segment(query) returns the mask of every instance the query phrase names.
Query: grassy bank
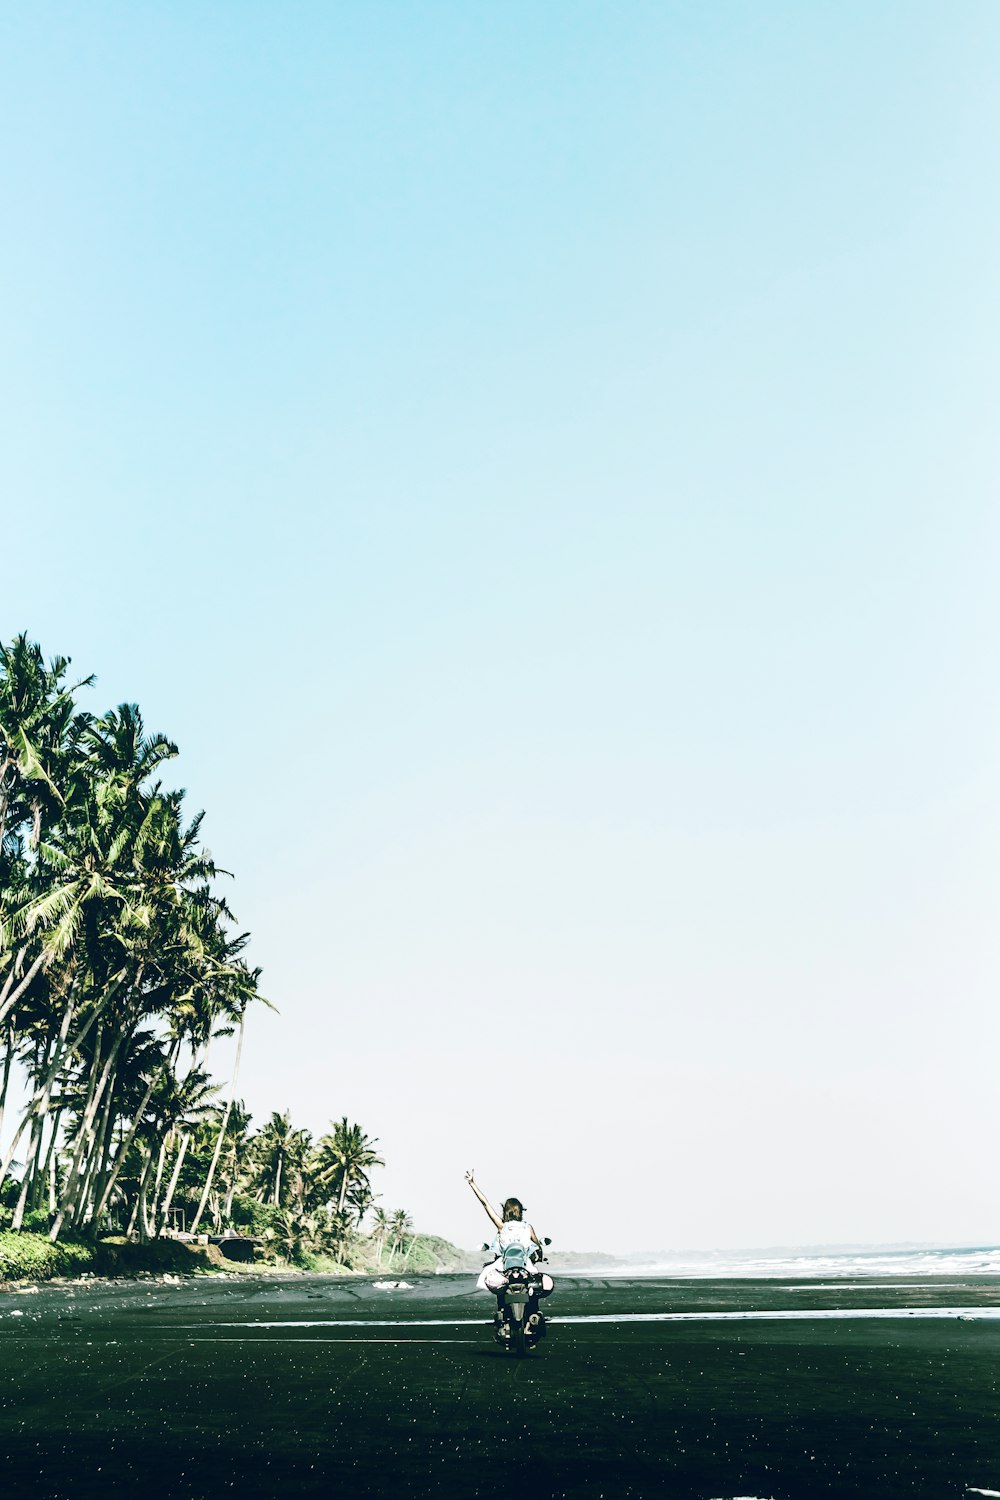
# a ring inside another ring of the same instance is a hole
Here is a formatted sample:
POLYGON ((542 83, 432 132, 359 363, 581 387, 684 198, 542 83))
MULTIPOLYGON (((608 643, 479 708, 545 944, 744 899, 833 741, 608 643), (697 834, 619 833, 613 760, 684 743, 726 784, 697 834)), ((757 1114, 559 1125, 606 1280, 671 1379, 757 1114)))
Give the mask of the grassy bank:
POLYGON ((94 1269, 94 1252, 92 1248, 70 1243, 51 1244, 45 1235, 23 1232, 0 1233, 0 1280, 7 1281, 48 1279, 54 1276, 74 1276, 94 1269))
POLYGON ((0 1232, 0 1282, 35 1281, 89 1274, 101 1276, 128 1276, 154 1272, 172 1272, 182 1274, 213 1270, 229 1264, 215 1247, 189 1245, 167 1239, 144 1245, 115 1238, 89 1243, 62 1240, 53 1245, 45 1235, 28 1232, 0 1232))
POLYGON ((244 1272, 294 1269, 329 1274, 365 1274, 394 1275, 468 1270, 478 1261, 439 1236, 415 1235, 405 1254, 378 1257, 365 1240, 353 1244, 343 1263, 324 1255, 304 1254, 293 1262, 261 1254, 253 1266, 228 1261, 216 1246, 194 1245, 167 1238, 143 1245, 116 1237, 91 1242, 61 1241, 53 1245, 44 1233, 0 1231, 0 1282, 36 1281, 89 1274, 100 1276, 133 1276, 152 1273, 194 1274, 226 1268, 244 1272))

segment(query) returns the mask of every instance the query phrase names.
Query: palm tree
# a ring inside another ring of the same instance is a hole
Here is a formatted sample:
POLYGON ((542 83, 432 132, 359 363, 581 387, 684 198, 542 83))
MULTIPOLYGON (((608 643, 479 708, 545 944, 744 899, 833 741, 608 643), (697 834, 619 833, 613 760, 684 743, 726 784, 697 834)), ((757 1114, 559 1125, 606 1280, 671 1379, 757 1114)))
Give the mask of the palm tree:
POLYGON ((0 643, 0 849, 30 816, 33 843, 38 843, 43 815, 64 802, 56 783, 69 749, 69 726, 73 716, 73 692, 95 680, 91 676, 70 687, 63 683, 70 660, 59 657, 46 668, 40 648, 21 634, 9 648, 0 643))
POLYGON ((304 1132, 292 1128, 289 1111, 283 1113, 273 1112, 270 1120, 255 1137, 254 1148, 256 1163, 256 1195, 259 1201, 280 1207, 282 1202, 282 1188, 288 1189, 287 1177, 283 1182, 283 1175, 290 1164, 295 1164, 304 1154, 304 1132))
POLYGON ((347 1198, 347 1210, 360 1230, 365 1216, 375 1201, 376 1196, 372 1190, 368 1178, 354 1180, 347 1198))
POLYGON ((221 1221, 228 1224, 231 1218, 233 1201, 238 1188, 245 1177, 249 1162, 251 1117, 241 1101, 235 1101, 230 1113, 226 1136, 226 1143, 220 1163, 220 1174, 225 1184, 225 1193, 221 1208, 221 1221))
POLYGON ((338 1194, 337 1209, 340 1214, 344 1213, 352 1183, 362 1182, 368 1185, 367 1171, 373 1167, 385 1165, 376 1152, 377 1140, 370 1140, 358 1124, 349 1124, 346 1115, 333 1126, 332 1134, 322 1136, 318 1144, 317 1181, 321 1187, 334 1189, 338 1194))
POLYGON ((390 1255, 395 1255, 403 1251, 406 1238, 413 1227, 413 1222, 405 1210, 400 1209, 393 1214, 390 1221, 391 1247, 390 1255))
POLYGON ((251 997, 259 971, 248 977, 250 981, 238 1010, 237 1041, 235 1059, 224 1110, 217 1137, 213 1154, 198 1207, 191 1228, 192 1233, 196 1232, 208 1200, 226 1132, 234 1099, 241 1058, 244 1030, 246 1005, 251 997))
POLYGON ((97 1125, 123 1042, 141 1018, 140 989, 144 976, 158 895, 162 906, 162 873, 147 855, 159 852, 152 834, 169 829, 173 808, 156 794, 144 795, 139 785, 150 769, 176 750, 162 736, 144 741, 138 712, 128 705, 99 721, 75 721, 75 758, 60 794, 61 807, 46 839, 38 839, 28 879, 6 928, 25 956, 33 946, 37 952, 23 979, 7 993, 6 1008, 23 999, 29 979, 38 987, 53 964, 62 964, 61 981, 49 989, 61 995, 61 1017, 52 1019, 45 1069, 19 1130, 44 1120, 56 1077, 89 1049, 91 1066, 89 1089, 68 1182, 74 1195, 86 1175, 88 1147, 94 1145, 96 1128, 106 1141, 106 1127, 97 1125))
MULTIPOLYGON (((98 718, 77 712, 63 658, 46 667, 39 649, 22 637, 0 651, 0 1039, 4 1048, 0 1093, 1 1109, 15 1068, 27 1072, 28 1098, 0 1169, 1 1182, 17 1153, 26 1161, 15 1222, 44 1194, 55 1194, 53 1237, 67 1224, 94 1232, 114 1193, 132 1182, 128 1169, 138 1153, 146 1162, 135 1182, 135 1209, 148 1209, 148 1192, 155 1163, 154 1221, 173 1121, 167 1085, 201 1074, 205 1047, 222 1022, 243 1015, 256 993, 256 976, 238 956, 247 938, 231 936, 232 914, 210 887, 218 871, 199 845, 200 816, 184 826, 181 793, 165 791, 154 777, 177 750, 165 736, 146 734, 138 708, 128 703, 98 718), (55 1173, 61 1134, 66 1146, 64 1173, 55 1173)), ((184 1131, 170 1177, 176 1184, 187 1143, 184 1131)), ((227 1138, 225 1116, 217 1145, 227 1138)))
POLYGON ((119 1091, 118 1108, 120 1121, 119 1138, 105 1166, 105 1171, 94 1196, 93 1225, 95 1232, 106 1209, 113 1199, 119 1180, 128 1161, 132 1146, 144 1125, 148 1127, 147 1113, 155 1089, 171 1071, 173 1049, 168 1050, 167 1042, 150 1034, 145 1044, 134 1047, 121 1070, 118 1082, 119 1091))
POLYGON ((10 918, 38 893, 32 864, 45 827, 65 808, 65 793, 79 758, 76 747, 87 716, 74 716, 73 689, 63 683, 69 660, 57 657, 46 669, 40 649, 22 634, 8 649, 0 644, 0 890, 4 896, 0 909, 6 914, 0 924, 0 1024, 7 1017, 38 975, 54 956, 54 948, 27 940, 10 918))
POLYGON ((375 1207, 373 1214, 373 1237, 376 1248, 376 1265, 381 1268, 383 1254, 386 1242, 391 1229, 391 1220, 382 1207, 375 1207))
POLYGON ((175 1160, 162 1205, 158 1207, 154 1201, 151 1218, 156 1226, 155 1233, 159 1234, 168 1225, 172 1202, 194 1127, 212 1107, 212 1097, 218 1090, 199 1069, 192 1069, 181 1082, 172 1084, 162 1119, 167 1126, 167 1133, 161 1140, 161 1170, 164 1161, 163 1150, 169 1151, 179 1136, 175 1160))
POLYGON ((281 1213, 275 1227, 268 1234, 283 1250, 287 1259, 295 1261, 300 1258, 304 1252, 313 1252, 319 1249, 321 1245, 319 1221, 316 1217, 293 1210, 286 1210, 281 1213))

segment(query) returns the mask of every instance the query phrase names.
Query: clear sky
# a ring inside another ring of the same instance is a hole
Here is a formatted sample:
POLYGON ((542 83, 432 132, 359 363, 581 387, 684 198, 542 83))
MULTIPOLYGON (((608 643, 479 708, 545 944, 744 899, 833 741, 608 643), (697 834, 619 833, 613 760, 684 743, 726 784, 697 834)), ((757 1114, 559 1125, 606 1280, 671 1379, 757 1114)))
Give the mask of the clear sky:
POLYGON ((1000 1240, 998 551, 1000 7, 993 3, 483 3, 205 3, 6 6, 0 16, 0 497, 0 637, 22 630, 99 678, 94 709, 130 698, 184 750, 176 771, 205 825, 279 1014, 254 1020, 240 1090, 258 1121, 279 1108, 316 1131, 346 1112, 382 1141, 384 1203, 468 1245, 485 1225, 461 1177, 473 1165, 489 1194, 520 1193, 537 1225, 564 1247, 615 1249, 905 1239, 1000 1240))

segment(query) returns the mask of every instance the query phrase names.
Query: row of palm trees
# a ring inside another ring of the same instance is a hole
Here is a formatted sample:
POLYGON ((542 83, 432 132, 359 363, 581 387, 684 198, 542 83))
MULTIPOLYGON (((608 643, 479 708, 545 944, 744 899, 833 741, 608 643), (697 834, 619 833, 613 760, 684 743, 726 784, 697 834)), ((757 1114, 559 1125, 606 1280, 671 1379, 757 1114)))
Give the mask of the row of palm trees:
MULTIPOLYGON (((293 1260, 305 1254, 329 1254, 342 1261, 373 1259, 378 1266, 387 1252, 391 1258, 405 1252, 414 1226, 404 1210, 390 1214, 376 1202, 369 1173, 384 1164, 376 1149, 379 1144, 345 1116, 315 1142, 309 1132, 293 1126, 288 1112, 275 1114, 254 1134, 242 1103, 235 1104, 221 1137, 223 1141, 209 1203, 208 1220, 213 1226, 250 1229, 293 1260)), ((192 1171, 173 1211, 181 1228, 191 1217, 199 1184, 205 1177, 204 1163, 220 1138, 215 1109, 195 1133, 192 1171)))
POLYGON ((66 1233, 88 1236, 113 1227, 148 1239, 171 1225, 179 1206, 190 1232, 230 1222, 240 1196, 286 1215, 320 1213, 341 1245, 372 1204, 367 1172, 381 1161, 361 1128, 344 1119, 316 1144, 278 1114, 254 1137, 235 1093, 245 1020, 252 1005, 263 1004, 258 973, 243 957, 247 941, 217 885, 222 873, 200 842, 202 814, 187 818, 182 791, 164 789, 160 770, 178 751, 164 735, 147 733, 137 705, 127 703, 98 716, 79 708, 76 695, 93 680, 72 681, 65 657, 46 662, 39 646, 22 634, 0 652, 0 1129, 11 1098, 21 1101, 0 1156, 0 1199, 15 1230, 44 1216, 52 1240, 66 1233), (235 1066, 224 1088, 212 1082, 207 1065, 215 1042, 235 1036, 235 1066))
POLYGON ((368 1170, 384 1164, 360 1127, 343 1118, 314 1144, 308 1132, 292 1129, 287 1113, 273 1116, 260 1132, 248 1141, 240 1188, 253 1191, 260 1208, 236 1194, 234 1219, 252 1224, 278 1252, 295 1261, 326 1255, 348 1265, 381 1267, 386 1256, 391 1262, 403 1256, 404 1264, 413 1245, 412 1220, 403 1209, 390 1213, 375 1201, 368 1170))
POLYGON ((122 1205, 132 1203, 140 1238, 164 1231, 186 1230, 194 1224, 217 1232, 229 1228, 259 1237, 277 1255, 294 1260, 326 1255, 346 1264, 381 1265, 384 1255, 392 1260, 406 1254, 412 1243, 412 1222, 405 1210, 390 1214, 376 1202, 369 1173, 383 1164, 375 1142, 345 1116, 317 1140, 292 1124, 289 1113, 274 1113, 258 1131, 251 1131, 251 1117, 237 1099, 224 1119, 225 1107, 207 1102, 187 1124, 187 1152, 167 1183, 167 1172, 155 1174, 148 1206, 143 1203, 140 1158, 135 1151, 123 1170, 122 1205), (202 1217, 202 1201, 208 1180, 211 1184, 202 1217))

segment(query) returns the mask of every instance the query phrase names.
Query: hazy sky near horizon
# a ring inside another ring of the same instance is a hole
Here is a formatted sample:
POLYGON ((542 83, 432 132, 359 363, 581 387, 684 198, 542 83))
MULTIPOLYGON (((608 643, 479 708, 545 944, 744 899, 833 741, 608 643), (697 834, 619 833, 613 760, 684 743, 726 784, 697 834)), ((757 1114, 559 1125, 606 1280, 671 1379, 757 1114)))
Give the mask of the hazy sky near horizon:
POLYGON ((379 1137, 389 1165, 374 1185, 425 1228, 473 1245, 486 1225, 461 1177, 473 1165, 489 1194, 518 1193, 559 1246, 609 1249, 908 1239, 997 1241, 1000 745, 997 685, 1000 8, 990 3, 365 3, 32 5, 3 11, 0 86, 5 233, 0 237, 0 487, 4 516, 0 637, 22 630, 99 678, 93 708, 131 699, 183 748, 174 779, 189 789, 276 1007, 250 1024, 240 1091, 259 1123, 275 1108, 316 1131, 346 1112, 379 1137))

